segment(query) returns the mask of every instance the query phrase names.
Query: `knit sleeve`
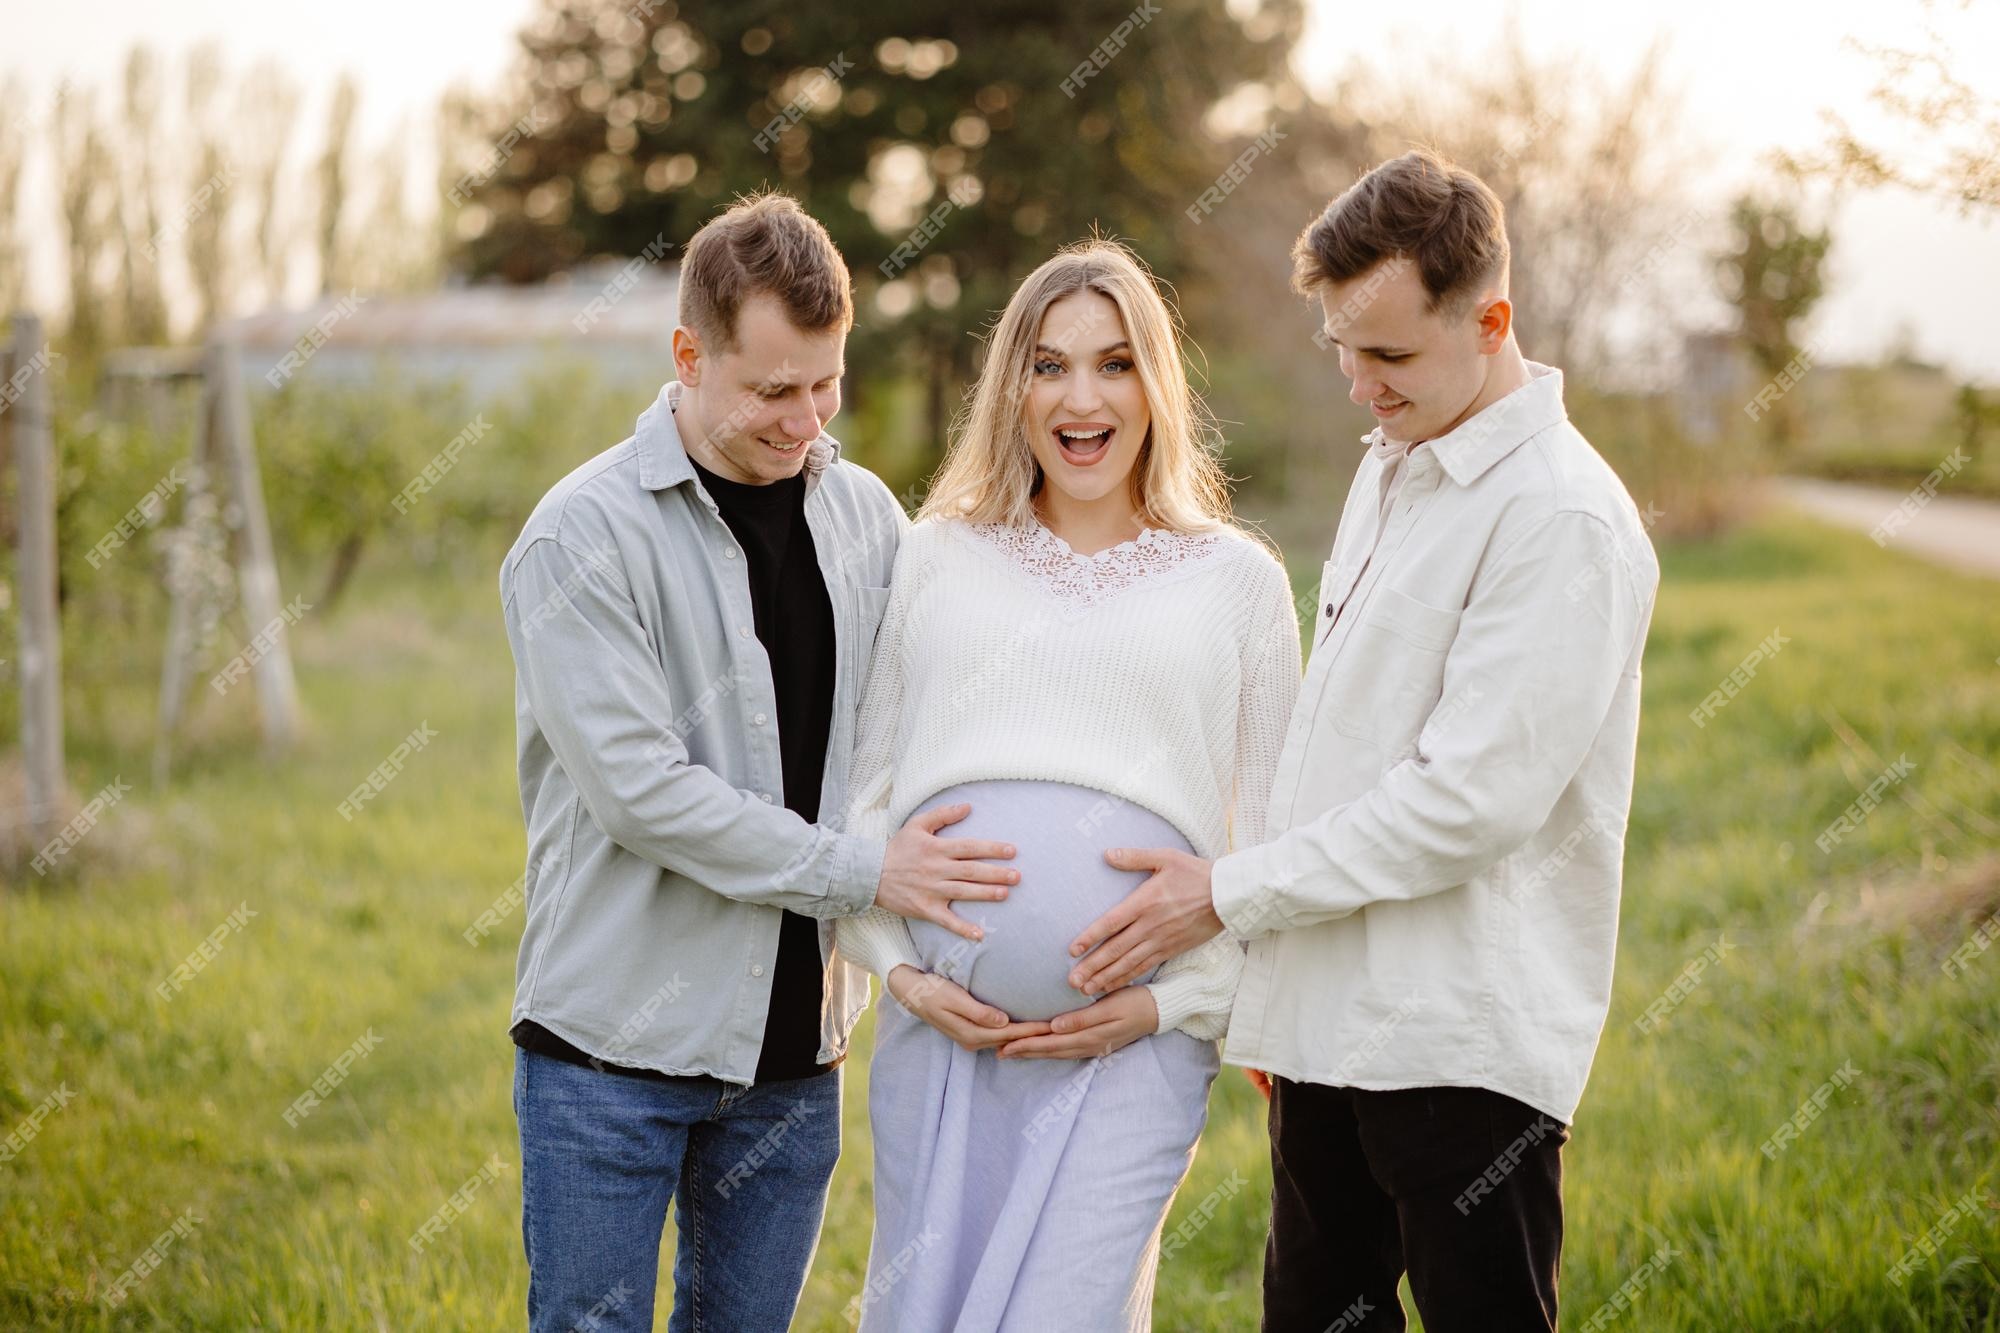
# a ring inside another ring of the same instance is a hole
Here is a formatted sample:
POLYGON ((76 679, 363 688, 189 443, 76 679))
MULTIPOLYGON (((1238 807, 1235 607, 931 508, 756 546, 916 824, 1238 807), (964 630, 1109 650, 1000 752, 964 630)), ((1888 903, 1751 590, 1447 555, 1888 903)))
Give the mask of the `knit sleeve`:
MULTIPOLYGON (((1239 698, 1236 703, 1237 737, 1232 776, 1231 848, 1239 848, 1263 841, 1270 790, 1301 680, 1301 646, 1295 607, 1283 567, 1259 551, 1249 600, 1253 608, 1245 645, 1239 698)), ((1226 1034, 1231 1006, 1244 963, 1244 945, 1226 933, 1161 965, 1150 985, 1159 1013, 1159 1031, 1179 1028, 1201 1039, 1219 1038, 1226 1034)))
MULTIPOLYGON (((914 531, 903 540, 860 703, 844 826, 851 832, 886 842, 895 831, 891 825, 894 797, 894 758, 902 712, 906 663, 905 636, 909 603, 924 579, 926 569, 914 531)), ((898 963, 923 967, 905 920, 889 910, 872 906, 860 914, 835 921, 835 948, 849 961, 885 979, 898 963)))
POLYGON ((1244 965, 1245 947, 1226 933, 1161 964, 1147 988, 1151 991, 1159 1014, 1158 1030, 1162 1032, 1178 1028, 1202 1040, 1217 1040, 1226 1034, 1233 1000, 1244 965))
POLYGON ((1268 806, 1279 760, 1301 686, 1301 639, 1296 607, 1284 569, 1272 558, 1258 561, 1259 576, 1250 596, 1255 609, 1244 654, 1241 694, 1238 702, 1230 849, 1239 850, 1265 841, 1268 806))

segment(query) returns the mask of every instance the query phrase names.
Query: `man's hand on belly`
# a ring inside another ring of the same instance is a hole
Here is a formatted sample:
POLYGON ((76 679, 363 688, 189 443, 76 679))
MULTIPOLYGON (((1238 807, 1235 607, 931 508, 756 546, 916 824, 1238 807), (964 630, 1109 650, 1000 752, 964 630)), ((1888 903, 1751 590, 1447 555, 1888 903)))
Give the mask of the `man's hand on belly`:
POLYGON ((1221 934, 1224 926, 1213 907, 1211 875, 1212 862, 1174 849, 1113 849, 1105 853, 1106 862, 1122 870, 1151 870, 1153 874, 1116 906, 1093 922, 1071 945, 1070 956, 1083 958, 1070 973, 1070 984, 1088 994, 1103 994, 1118 989, 1148 970, 1221 934))

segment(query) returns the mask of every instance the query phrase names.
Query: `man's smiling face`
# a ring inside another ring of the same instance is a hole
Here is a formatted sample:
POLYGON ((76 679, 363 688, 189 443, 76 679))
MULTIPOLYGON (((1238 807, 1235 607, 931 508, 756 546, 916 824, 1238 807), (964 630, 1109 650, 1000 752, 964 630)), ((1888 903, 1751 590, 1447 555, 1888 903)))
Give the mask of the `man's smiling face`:
POLYGON ((1323 284, 1319 290, 1327 334, 1337 349, 1341 372, 1351 380, 1350 399, 1370 408, 1387 438, 1414 445, 1446 433, 1465 419, 1484 384, 1485 360, 1503 339, 1507 321, 1501 319, 1502 339, 1493 338, 1493 307, 1507 302, 1489 287, 1431 309, 1418 264, 1393 255, 1351 280, 1323 284))

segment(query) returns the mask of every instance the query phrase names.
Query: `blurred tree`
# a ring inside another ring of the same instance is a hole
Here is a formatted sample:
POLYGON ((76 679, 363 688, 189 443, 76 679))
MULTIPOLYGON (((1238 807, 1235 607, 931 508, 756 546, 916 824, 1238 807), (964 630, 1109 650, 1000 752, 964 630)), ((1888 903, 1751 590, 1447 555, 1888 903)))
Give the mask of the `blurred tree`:
POLYGON ((136 45, 128 54, 124 75, 123 124, 117 167, 117 204, 121 233, 121 276, 123 300, 123 340, 133 343, 156 344, 167 337, 167 314, 159 262, 161 234, 158 200, 159 126, 161 115, 161 92, 156 61, 149 49, 136 45))
MULTIPOLYGON (((1921 47, 1868 46, 1849 37, 1847 45, 1868 55, 1877 65, 1877 81, 1869 98, 1917 147, 1892 146, 1853 128, 1845 117, 1832 110, 1821 111, 1827 138, 1815 149, 1776 154, 1780 166, 1795 176, 1870 187, 1893 185, 1956 201, 1962 214, 2000 205, 2000 102, 1982 94, 1954 70, 1963 70, 1963 42, 1936 22, 1939 6, 1932 0, 1922 0, 1924 41, 1921 47)), ((1949 7, 1962 14, 1972 9, 1971 0, 1959 0, 1949 7)))
POLYGON ((116 197, 112 185, 112 158, 89 91, 63 88, 56 95, 55 135, 61 210, 66 229, 69 318, 66 339, 72 354, 89 363, 112 335, 106 314, 116 308, 109 251, 116 239, 116 197))
POLYGON ((343 74, 337 85, 330 104, 325 146, 318 165, 319 211, 317 232, 321 293, 328 294, 348 286, 347 257, 342 230, 342 219, 348 196, 347 160, 352 142, 359 97, 358 85, 352 74, 343 74))
POLYGON ((197 340, 205 335, 212 321, 225 317, 232 290, 230 256, 225 241, 234 198, 235 165, 228 151, 229 120, 218 101, 225 75, 219 49, 207 42, 190 53, 186 78, 188 193, 175 223, 168 229, 184 235, 185 256, 197 303, 193 328, 197 340))
MULTIPOLYGON (((17 309, 24 296, 26 255, 20 237, 20 182, 30 146, 29 124, 25 117, 9 116, 0 119, 0 316, 17 309)), ((12 75, 0 82, 0 106, 27 107, 29 94, 24 81, 12 75)))
POLYGON ((285 160, 299 112, 299 95, 284 72, 274 61, 265 61, 252 68, 239 93, 240 151, 248 184, 258 275, 266 302, 283 303, 292 233, 281 199, 287 192, 281 189, 285 160))
MULTIPOLYGON (((1758 369, 1773 379, 1783 371, 1800 372, 1800 327, 1824 294, 1824 266, 1832 243, 1829 231, 1803 225, 1794 206, 1743 196, 1732 207, 1728 248, 1716 258, 1724 294, 1738 310, 1740 337, 1758 369)), ((1799 421, 1796 397, 1787 392, 1778 394, 1762 415, 1769 438, 1782 454, 1796 447, 1799 421)))
POLYGON ((1268 0, 1254 8, 1221 0, 1163 6, 1120 0, 1023 3, 1003 15, 951 0, 905 0, 868 7, 629 3, 624 0, 550 0, 522 36, 527 81, 503 121, 488 126, 497 164, 472 192, 457 259, 470 273, 530 282, 595 255, 637 255, 662 239, 677 248, 735 194, 767 184, 788 191, 825 224, 856 274, 857 299, 874 306, 857 333, 853 363, 879 380, 890 365, 923 383, 929 448, 940 448, 955 389, 973 371, 976 328, 1001 307, 1019 279, 1061 245, 1100 230, 1126 238, 1169 281, 1186 270, 1184 211, 1229 163, 1202 129, 1202 114, 1238 86, 1289 79, 1286 62, 1303 24, 1301 0, 1268 0))

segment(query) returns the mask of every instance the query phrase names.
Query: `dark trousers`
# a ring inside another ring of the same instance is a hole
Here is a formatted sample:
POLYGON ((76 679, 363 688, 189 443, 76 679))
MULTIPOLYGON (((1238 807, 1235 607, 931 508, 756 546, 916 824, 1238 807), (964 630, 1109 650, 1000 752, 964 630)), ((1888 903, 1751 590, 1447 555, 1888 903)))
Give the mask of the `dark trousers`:
POLYGON ((1435 1087, 1380 1092, 1273 1079, 1269 1118, 1273 1173, 1273 1211, 1264 1272, 1264 1333, 1399 1333, 1407 1327, 1397 1285, 1406 1268, 1427 1332, 1555 1330, 1562 1224, 1560 1151, 1569 1129, 1518 1100, 1483 1089, 1435 1087))

